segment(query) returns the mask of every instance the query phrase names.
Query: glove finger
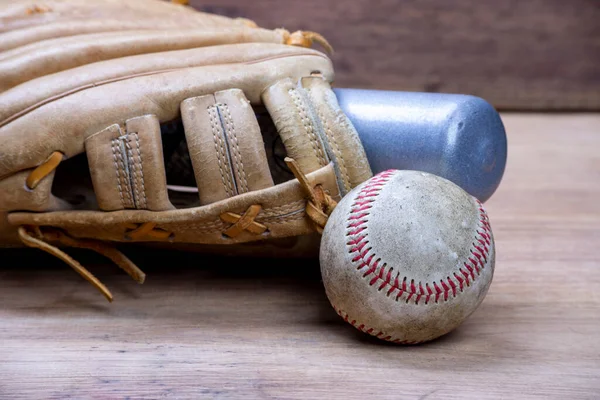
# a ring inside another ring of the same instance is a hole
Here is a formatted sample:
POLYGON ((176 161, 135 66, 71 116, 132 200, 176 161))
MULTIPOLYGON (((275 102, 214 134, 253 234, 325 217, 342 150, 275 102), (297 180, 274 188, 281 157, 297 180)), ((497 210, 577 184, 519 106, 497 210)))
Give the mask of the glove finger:
POLYGON ((190 157, 193 165, 201 204, 209 204, 245 193, 274 186, 268 164, 261 133, 252 108, 241 90, 232 89, 209 95, 190 98, 183 102, 181 110, 190 157))

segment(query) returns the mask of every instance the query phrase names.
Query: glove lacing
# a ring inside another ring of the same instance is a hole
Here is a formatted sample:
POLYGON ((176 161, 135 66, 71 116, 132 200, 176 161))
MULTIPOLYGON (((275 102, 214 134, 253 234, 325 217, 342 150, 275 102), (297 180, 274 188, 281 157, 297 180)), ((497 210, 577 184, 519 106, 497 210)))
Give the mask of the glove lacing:
POLYGON ((337 204, 337 202, 323 189, 321 185, 312 186, 307 177, 302 172, 299 166, 295 160, 287 156, 284 160, 309 197, 306 207, 306 213, 313 223, 315 229, 318 233, 322 234, 324 228, 329 216, 337 204))
MULTIPOLYGON (((60 259, 66 263, 103 294, 108 301, 112 302, 113 296, 106 286, 76 260, 60 249, 52 243, 68 247, 80 248, 92 250, 108 258, 121 268, 137 282, 141 284, 145 281, 146 274, 141 270, 126 256, 113 246, 99 240, 74 238, 57 228, 34 226, 18 226, 18 236, 24 245, 44 251, 60 259)), ((294 159, 286 157, 285 161, 307 195, 308 199, 305 210, 315 229, 318 233, 322 233, 329 216, 338 203, 319 185, 313 186, 294 159)), ((267 227, 253 220, 261 210, 260 205, 253 205, 242 215, 228 212, 221 215, 222 220, 233 224, 223 233, 228 236, 234 237, 244 230, 248 230, 254 233, 263 233, 267 227)), ((47 160, 32 171, 26 180, 27 187, 33 190, 39 183, 43 179, 55 170, 63 159, 63 154, 55 151, 47 160)), ((125 235, 130 239, 135 240, 145 236, 149 236, 157 240, 167 240, 171 238, 172 234, 156 227, 155 223, 147 222, 139 225, 131 224, 126 226, 129 230, 125 235)))
POLYGON ((100 241, 88 239, 76 239, 69 236, 59 230, 50 228, 31 227, 19 226, 18 231, 19 238, 26 246, 42 250, 60 259, 70 266, 85 279, 100 291, 110 303, 112 302, 113 296, 106 286, 100 282, 97 278, 77 261, 61 250, 48 242, 57 242, 64 246, 71 247, 89 249, 103 255, 108 258, 130 275, 135 281, 141 284, 145 281, 145 273, 142 271, 130 260, 122 253, 115 248, 100 241))

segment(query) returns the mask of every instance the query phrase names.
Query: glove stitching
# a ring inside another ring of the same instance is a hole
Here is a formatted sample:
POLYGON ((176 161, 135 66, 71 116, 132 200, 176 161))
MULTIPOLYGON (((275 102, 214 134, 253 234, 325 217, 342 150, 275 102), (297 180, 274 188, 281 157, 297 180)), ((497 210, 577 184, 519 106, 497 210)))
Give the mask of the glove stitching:
POLYGON ((279 216, 282 214, 286 214, 305 207, 306 201, 304 200, 299 200, 294 202, 280 206, 271 208, 267 210, 263 210, 259 219, 265 219, 274 216, 279 216))
POLYGON ((126 156, 125 149, 122 142, 123 137, 121 136, 116 139, 116 145, 117 149, 116 154, 120 170, 121 170, 120 178, 122 187, 124 188, 124 208, 135 208, 133 196, 131 186, 130 180, 129 173, 126 163, 126 156))
POLYGON ((258 222, 273 224, 282 224, 292 220, 305 219, 305 208, 301 208, 289 213, 282 215, 276 216, 269 218, 265 218, 257 219, 258 222))
POLYGON ((130 168, 130 172, 132 176, 131 183, 131 189, 134 195, 133 202, 133 207, 137 209, 142 208, 141 204, 137 204, 140 202, 141 198, 139 191, 139 178, 137 170, 137 166, 133 155, 133 151, 130 142, 131 138, 131 134, 129 133, 122 137, 124 143, 126 147, 127 155, 127 161, 130 168))
POLYGON ((210 222, 195 224, 188 224, 184 226, 177 227, 176 231, 181 232, 191 231, 201 233, 209 233, 220 232, 229 225, 219 219, 214 221, 210 222))
POLYGON ((136 142, 136 148, 138 156, 139 164, 139 169, 141 178, 142 194, 142 199, 141 199, 143 204, 141 206, 142 208, 147 209, 147 199, 145 186, 145 182, 143 168, 143 162, 140 143, 139 136, 137 132, 133 133, 131 133, 135 136, 136 142))
POLYGON ((335 154, 338 161, 338 164, 343 175, 344 183, 346 190, 350 190, 351 186, 350 184, 350 180, 343 155, 341 151, 337 142, 336 136, 331 129, 323 113, 319 111, 319 117, 325 129, 327 137, 328 137, 333 145, 334 154, 335 154))
MULTIPOLYGON (((268 209, 257 216, 256 221, 264 223, 275 223, 280 224, 290 220, 300 219, 304 218, 306 200, 299 200, 290 203, 268 209)), ((187 224, 184 226, 178 226, 172 229, 167 229, 179 232, 183 232, 190 231, 202 233, 213 233, 220 232, 229 225, 224 223, 220 219, 214 221, 202 223, 191 224, 187 224)), ((166 229, 164 225, 162 229, 166 229)))
POLYGON ((223 114, 226 126, 226 129, 228 136, 231 131, 231 140, 233 144, 233 155, 236 163, 236 167, 240 180, 239 185, 240 183, 239 193, 249 192, 248 183, 243 162, 243 158, 239 149, 239 144, 236 133, 233 120, 228 105, 220 103, 216 105, 223 109, 223 114))
POLYGON ((121 184, 120 172, 119 167, 117 161, 117 153, 118 139, 112 139, 111 142, 111 147, 113 155, 113 158, 117 180, 117 186, 122 207, 125 208, 125 204, 122 187, 121 184))
MULTIPOLYGON (((221 231, 229 225, 218 221, 207 223, 208 224, 188 225, 184 227, 179 227, 176 229, 171 229, 175 232, 194 232, 206 234, 223 232, 221 231)), ((257 222, 267 224, 283 224, 289 221, 304 219, 305 215, 305 210, 302 208, 288 213, 284 215, 274 216, 267 218, 262 217, 255 220, 257 222)))
POLYGON ((296 90, 292 88, 288 90, 288 92, 292 99, 296 107, 299 116, 303 124, 305 130, 311 142, 311 145, 318 159, 321 166, 325 166, 328 164, 326 160, 319 142, 314 129, 312 122, 308 116, 308 114, 302 100, 296 90))
POLYGON ((228 165, 223 142, 219 134, 218 129, 219 127, 216 106, 208 106, 207 109, 211 125, 217 158, 221 179, 227 195, 231 197, 235 195, 232 184, 228 174, 224 172, 225 165, 228 165))

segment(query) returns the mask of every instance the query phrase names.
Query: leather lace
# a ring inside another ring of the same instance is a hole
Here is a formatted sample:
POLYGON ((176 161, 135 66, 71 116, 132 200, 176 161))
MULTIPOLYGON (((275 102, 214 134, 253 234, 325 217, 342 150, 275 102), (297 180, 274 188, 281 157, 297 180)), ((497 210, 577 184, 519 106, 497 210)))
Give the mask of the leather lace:
POLYGON ((40 182, 57 168, 64 156, 61 152, 55 151, 46 159, 46 161, 41 164, 31 172, 28 176, 26 180, 26 186, 31 190, 35 189, 40 182))
POLYGON ((297 31, 290 33, 286 31, 284 34, 284 44, 289 45, 298 46, 308 48, 312 47, 313 42, 320 44, 325 50, 330 55, 334 53, 334 50, 330 43, 320 34, 316 32, 308 31, 297 31))
POLYGON ((145 273, 139 269, 136 265, 123 254, 115 248, 101 241, 88 239, 76 239, 69 236, 59 230, 51 228, 31 227, 21 226, 17 229, 19 237, 26 246, 42 250, 60 259, 70 266, 85 279, 102 293, 109 302, 112 302, 113 296, 106 286, 76 260, 50 243, 57 243, 64 246, 87 249, 92 250, 108 258, 130 275, 135 281, 141 284, 145 281, 145 273))
POLYGON ((313 186, 301 170, 297 162, 293 159, 287 156, 284 160, 309 197, 306 208, 306 214, 311 220, 317 232, 322 233, 330 214, 331 214, 337 203, 323 188, 320 184, 313 186))
MULTIPOLYGON (((80 248, 92 250, 108 258, 132 277, 138 283, 144 283, 146 275, 128 258, 113 246, 99 240, 75 238, 60 230, 52 227, 30 226, 23 225, 18 228, 18 236, 24 245, 44 251, 60 259, 66 263, 103 294, 108 301, 112 302, 113 296, 107 287, 89 271, 76 260, 56 246, 80 248)), ((337 204, 335 200, 326 192, 320 184, 312 185, 308 178, 301 170, 297 162, 293 158, 286 157, 285 161, 307 195, 306 215, 310 218, 316 231, 322 233, 329 216, 337 204)), ((222 213, 220 217, 223 221, 232 225, 222 234, 233 238, 245 231, 255 234, 262 234, 269 230, 266 226, 254 220, 263 208, 256 204, 251 206, 241 215, 231 212, 222 213)), ((144 238, 150 238, 154 240, 170 240, 174 237, 171 232, 158 228, 154 222, 147 222, 139 224, 130 223, 126 225, 125 238, 131 240, 140 240, 144 238)), ((53 152, 50 157, 31 172, 26 180, 27 187, 32 190, 46 177, 52 173, 63 159, 63 154, 59 152, 53 152)))
MULTIPOLYGON (((60 259, 70 266, 86 280, 102 293, 110 303, 113 299, 113 295, 105 285, 77 261, 52 243, 68 247, 80 248, 92 250, 108 258, 127 273, 137 282, 141 284, 145 281, 146 274, 141 270, 128 258, 113 246, 98 240, 73 238, 60 230, 50 227, 28 226, 19 226, 18 235, 24 245, 44 251, 60 259)), ((42 180, 51 174, 58 166, 65 156, 61 152, 55 151, 41 164, 30 173, 26 180, 26 185, 30 190, 34 190, 42 180)), ((127 224, 126 228, 130 230, 125 233, 125 237, 132 240, 148 237, 157 240, 166 240, 172 237, 172 233, 156 228, 156 223, 149 222, 142 224, 127 224)))
POLYGON ((224 222, 234 224, 223 233, 225 235, 233 238, 237 236, 241 233, 246 230, 254 234, 261 234, 268 230, 266 226, 255 221, 254 220, 261 210, 263 208, 259 205, 251 205, 242 216, 231 212, 227 212, 220 215, 220 217, 224 222))

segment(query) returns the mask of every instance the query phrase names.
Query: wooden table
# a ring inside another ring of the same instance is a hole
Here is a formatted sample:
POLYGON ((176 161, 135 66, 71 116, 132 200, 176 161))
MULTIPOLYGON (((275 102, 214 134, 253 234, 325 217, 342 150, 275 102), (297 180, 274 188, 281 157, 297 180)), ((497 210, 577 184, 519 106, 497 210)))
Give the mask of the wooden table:
POLYGON ((102 264, 90 253, 76 253, 113 291, 116 300, 111 306, 65 265, 32 251, 3 252, 0 273, 0 398, 233 398, 362 398, 369 396, 394 399, 503 398, 600 398, 600 115, 502 114, 509 136, 509 161, 503 184, 487 205, 498 246, 496 273, 488 296, 476 313, 454 332, 425 346, 403 347, 389 345, 361 334, 341 320, 331 309, 320 282, 317 261, 270 261, 252 269, 244 261, 212 258, 196 254, 157 252, 136 254, 134 258, 149 274, 146 285, 138 286, 110 264, 102 264), (160 267, 148 267, 151 261, 161 263, 160 267))

